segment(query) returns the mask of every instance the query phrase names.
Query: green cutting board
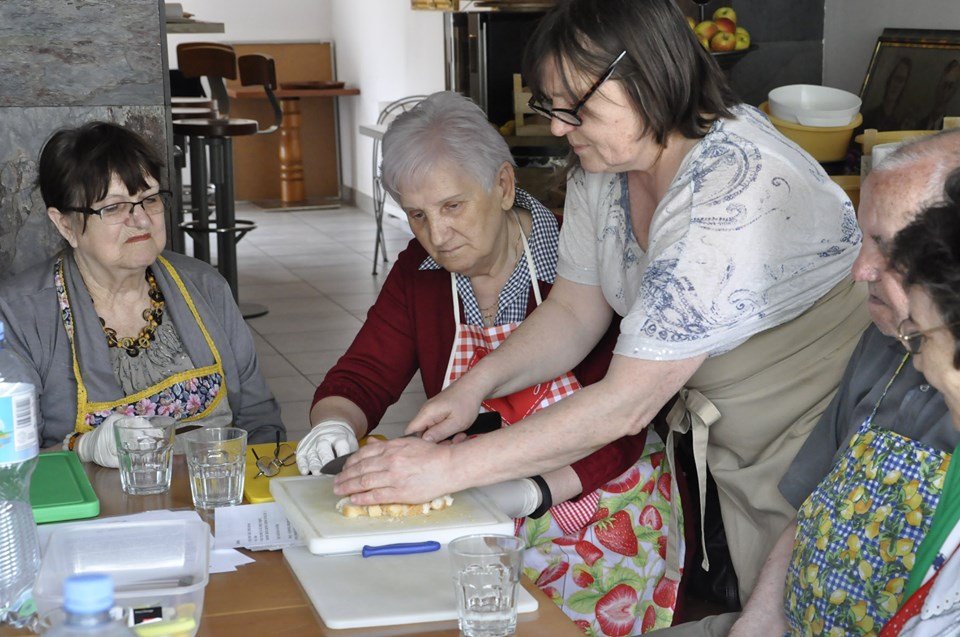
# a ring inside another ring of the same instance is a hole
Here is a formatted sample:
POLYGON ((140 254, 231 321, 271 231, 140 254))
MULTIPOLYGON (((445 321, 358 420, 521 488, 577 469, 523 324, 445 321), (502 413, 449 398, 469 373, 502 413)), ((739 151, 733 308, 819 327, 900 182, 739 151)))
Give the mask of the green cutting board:
POLYGON ((36 523, 44 523, 94 517, 99 514, 99 501, 76 453, 69 451, 45 453, 38 455, 38 463, 31 479, 30 492, 30 499, 36 523))

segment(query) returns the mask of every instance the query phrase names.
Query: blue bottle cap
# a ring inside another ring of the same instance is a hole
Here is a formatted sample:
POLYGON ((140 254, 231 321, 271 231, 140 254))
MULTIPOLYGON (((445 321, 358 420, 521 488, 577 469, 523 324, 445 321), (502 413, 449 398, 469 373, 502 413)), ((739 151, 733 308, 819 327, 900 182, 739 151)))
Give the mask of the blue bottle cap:
POLYGON ((64 602, 64 609, 70 613, 83 614, 98 613, 108 610, 113 606, 114 598, 114 588, 111 576, 107 574, 90 573, 70 576, 65 580, 63 588, 64 602))

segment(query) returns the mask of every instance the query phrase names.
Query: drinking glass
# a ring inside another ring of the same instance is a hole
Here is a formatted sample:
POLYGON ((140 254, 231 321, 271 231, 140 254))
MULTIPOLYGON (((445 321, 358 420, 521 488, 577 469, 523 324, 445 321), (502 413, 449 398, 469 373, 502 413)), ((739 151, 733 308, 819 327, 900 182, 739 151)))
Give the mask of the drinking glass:
POLYGON ((122 488, 125 493, 132 495, 143 495, 161 493, 169 491, 172 475, 172 465, 176 420, 166 416, 123 416, 114 422, 114 434, 117 450, 122 488))
POLYGON ((515 633, 517 618, 517 595, 522 563, 523 543, 521 539, 513 536, 481 534, 461 537, 451 541, 448 547, 452 562, 454 583, 458 605, 459 630, 465 637, 506 637, 515 633))
POLYGON ((181 436, 188 468, 194 506, 199 509, 208 509, 217 507, 239 505, 242 499, 247 431, 233 427, 211 427, 193 431, 181 436))

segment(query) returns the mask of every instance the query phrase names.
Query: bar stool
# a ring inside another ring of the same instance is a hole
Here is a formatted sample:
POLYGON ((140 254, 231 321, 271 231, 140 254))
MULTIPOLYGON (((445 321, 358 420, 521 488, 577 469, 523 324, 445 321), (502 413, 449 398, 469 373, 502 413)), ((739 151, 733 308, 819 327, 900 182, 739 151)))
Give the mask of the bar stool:
MULTIPOLYGON (((229 284, 234 296, 238 301, 236 243, 256 227, 253 221, 235 219, 232 144, 232 137, 272 133, 278 129, 282 118, 281 107, 273 92, 276 87, 276 72, 273 58, 257 54, 245 55, 238 60, 231 46, 214 43, 185 43, 178 46, 178 59, 181 72, 188 77, 206 77, 219 109, 217 117, 179 120, 173 122, 174 134, 190 137, 191 163, 206 168, 205 149, 209 150, 209 179, 215 186, 216 225, 212 226, 208 223, 205 196, 195 197, 194 220, 180 224, 196 244, 206 242, 208 234, 216 234, 218 251, 217 267, 229 284), (256 120, 229 118, 230 105, 223 79, 237 79, 240 68, 240 82, 242 86, 262 85, 274 112, 274 124, 262 130, 256 120)), ((245 319, 267 314, 267 308, 261 305, 238 303, 245 319)), ((207 184, 207 176, 198 174, 192 192, 198 192, 197 184, 207 184)))
MULTIPOLYGON (((171 221, 171 250, 180 253, 185 253, 185 232, 183 226, 183 193, 182 172, 186 165, 186 157, 187 141, 184 135, 174 134, 174 165, 173 178, 174 208, 171 221)), ((192 118, 209 118, 216 117, 215 101, 205 98, 177 98, 172 98, 171 119, 174 121, 192 118), (181 99, 190 100, 190 103, 197 104, 202 106, 177 106, 181 99)), ((205 242, 201 245, 195 242, 194 256, 209 263, 209 247, 205 242)), ((205 161, 205 158, 197 157, 192 160, 191 167, 198 161, 205 161)), ((192 214, 197 208, 193 203, 191 209, 192 214)), ((206 190, 199 184, 200 191, 206 190)))

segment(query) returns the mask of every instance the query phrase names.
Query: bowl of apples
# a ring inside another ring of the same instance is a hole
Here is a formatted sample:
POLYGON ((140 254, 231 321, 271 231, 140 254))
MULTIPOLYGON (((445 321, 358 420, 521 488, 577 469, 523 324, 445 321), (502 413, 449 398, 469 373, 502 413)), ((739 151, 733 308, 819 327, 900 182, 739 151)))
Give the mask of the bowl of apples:
POLYGON ((726 6, 718 8, 712 15, 711 19, 698 22, 688 16, 688 23, 693 30, 698 40, 705 49, 711 53, 722 68, 729 68, 738 61, 748 52, 757 49, 757 45, 751 43, 750 33, 742 26, 738 25, 736 11, 731 7, 726 6))

